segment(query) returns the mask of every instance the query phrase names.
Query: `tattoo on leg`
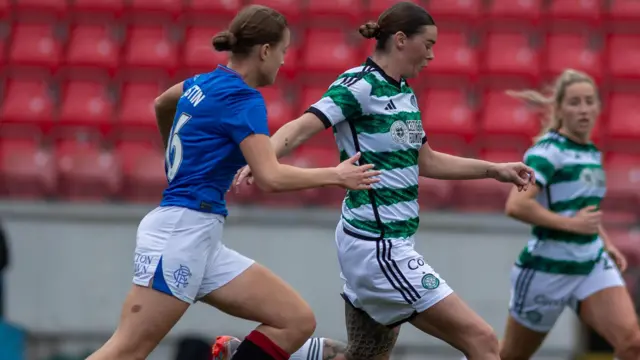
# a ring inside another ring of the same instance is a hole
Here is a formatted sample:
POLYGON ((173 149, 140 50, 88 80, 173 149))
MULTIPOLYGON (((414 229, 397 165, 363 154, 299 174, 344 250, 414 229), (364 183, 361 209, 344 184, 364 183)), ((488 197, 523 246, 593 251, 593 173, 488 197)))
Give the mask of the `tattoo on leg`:
POLYGON ((348 343, 346 353, 346 359, 351 360, 358 360, 387 359, 394 346, 398 336, 399 331, 399 327, 392 329, 375 321, 365 312, 346 303, 345 316, 348 335, 348 343))
POLYGON ((346 359, 346 353, 347 347, 344 343, 334 340, 325 338, 324 341, 322 356, 322 360, 342 360, 346 359))

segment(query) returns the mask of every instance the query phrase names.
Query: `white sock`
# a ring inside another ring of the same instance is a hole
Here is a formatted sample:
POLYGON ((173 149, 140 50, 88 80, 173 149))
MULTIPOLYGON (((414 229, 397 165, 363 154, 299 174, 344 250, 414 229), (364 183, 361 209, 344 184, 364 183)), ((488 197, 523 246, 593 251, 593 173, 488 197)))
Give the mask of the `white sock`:
POLYGON ((313 338, 308 339, 306 343, 297 351, 291 355, 290 360, 322 360, 323 353, 324 339, 322 338, 315 338, 311 337, 313 338))

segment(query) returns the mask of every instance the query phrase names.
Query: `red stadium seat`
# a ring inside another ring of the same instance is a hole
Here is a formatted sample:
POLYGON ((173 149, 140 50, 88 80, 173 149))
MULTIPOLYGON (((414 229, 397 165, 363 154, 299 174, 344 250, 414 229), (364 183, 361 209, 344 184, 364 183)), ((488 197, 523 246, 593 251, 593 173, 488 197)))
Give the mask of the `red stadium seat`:
POLYGON ((155 116, 154 103, 155 99, 160 93, 160 89, 156 83, 129 83, 124 86, 121 92, 120 101, 120 107, 117 118, 117 125, 120 138, 136 137, 140 135, 157 137, 157 128, 155 116))
POLYGON ((640 3, 636 0, 610 0, 608 8, 608 14, 609 27, 615 28, 618 24, 625 28, 629 28, 637 30, 640 29, 640 3))
POLYGON ((22 24, 14 26, 11 48, 9 58, 10 63, 14 65, 25 66, 29 66, 46 67, 53 70, 57 68, 61 61, 62 49, 62 45, 54 36, 52 27, 48 25, 30 25, 22 24))
POLYGON ((223 16, 231 18, 242 8, 243 2, 242 0, 191 0, 187 2, 185 10, 191 15, 197 17, 204 15, 210 16, 213 15, 223 16))
POLYGON ((89 142, 63 141, 58 144, 56 149, 57 167, 59 176, 58 193, 63 199, 72 200, 104 200, 110 198, 116 194, 120 186, 120 172, 119 167, 112 154, 104 151, 94 144, 89 142))
POLYGON ((613 77, 626 79, 631 78, 635 79, 640 78, 640 67, 637 65, 640 64, 640 40, 640 36, 619 35, 615 35, 610 37, 608 45, 608 53, 609 71, 613 77))
POLYGON ((281 89, 275 86, 262 88, 261 91, 267 106, 267 110, 269 121, 269 126, 271 134, 272 134, 285 124, 293 119, 294 115, 294 110, 281 89))
POLYGON ((552 21, 576 21, 593 23, 597 23, 602 20, 603 0, 555 0, 550 2, 549 15, 552 21))
POLYGON ((488 36, 485 61, 484 66, 484 71, 489 75, 497 75, 516 76, 530 79, 535 82, 539 75, 539 55, 536 50, 530 45, 528 36, 526 34, 506 33, 493 33, 488 36))
POLYGON ((15 9, 17 13, 33 15, 38 16, 49 15, 62 16, 66 13, 67 9, 67 2, 64 0, 15 0, 15 9))
POLYGON ((47 84, 42 81, 21 81, 15 80, 9 82, 5 90, 5 96, 0 113, 0 119, 3 126, 8 125, 15 125, 28 128, 38 127, 41 131, 46 132, 50 130, 53 123, 53 102, 47 84))
POLYGON ((472 78, 476 76, 478 72, 478 55, 475 49, 470 46, 467 37, 460 32, 441 32, 438 36, 438 44, 435 48, 435 60, 430 63, 426 73, 427 78, 433 75, 443 74, 448 75, 462 75, 472 78))
POLYGON ((359 65, 358 58, 358 53, 354 47, 348 44, 345 37, 345 33, 339 30, 320 30, 316 29, 308 32, 305 42, 307 48, 303 55, 303 66, 306 71, 315 72, 313 71, 330 73, 334 76, 348 69, 359 65))
POLYGON ((161 91, 156 83, 130 83, 124 85, 120 95, 120 108, 114 124, 116 127, 116 137, 122 140, 129 139, 143 139, 151 141, 155 141, 159 140, 154 107, 154 101, 161 91))
MULTIPOLYGON (((492 179, 481 179, 483 180, 462 181, 456 182, 456 196, 455 200, 457 209, 465 211, 482 212, 502 212, 509 193, 514 185, 502 183, 492 179)), ((484 151, 480 153, 482 159, 493 162, 513 162, 522 161, 523 153, 512 151, 484 151)))
POLYGON ((470 141, 477 132, 477 128, 475 120, 475 113, 469 104, 467 99, 467 95, 464 91, 447 89, 443 90, 432 89, 424 93, 422 97, 422 108, 425 127, 425 131, 428 138, 432 133, 436 136, 445 135, 456 135, 470 141))
POLYGON ((56 184, 55 167, 50 154, 38 146, 36 142, 28 140, 9 140, 5 139, 0 142, 0 194, 10 197, 36 199, 53 194, 56 184))
POLYGON ((114 107, 107 93, 105 86, 99 82, 74 81, 66 84, 62 104, 59 120, 59 125, 91 130, 94 129, 106 135, 111 129, 114 107))
POLYGON ((125 4, 125 0, 111 0, 107 1, 101 0, 73 0, 70 5, 72 11, 79 20, 88 16, 92 17, 96 15, 100 16, 102 15, 112 17, 118 17, 124 12, 125 4))
POLYGON ((163 18, 167 17, 175 19, 182 13, 182 0, 165 0, 161 1, 151 0, 131 0, 129 3, 129 7, 128 11, 132 14, 134 18, 147 20, 151 17, 158 17, 163 18))
POLYGON ((0 19, 4 19, 10 12, 12 9, 12 2, 11 4, 10 0, 0 0, 0 19))
MULTIPOLYGON (((475 21, 479 18, 482 11, 482 0, 461 0, 448 1, 430 0, 427 8, 431 14, 435 14, 436 22, 438 25, 442 22, 455 22, 453 23, 464 22, 468 23, 475 21)), ((375 19, 385 10, 384 6, 381 6, 376 9, 377 13, 375 19)), ((382 3, 388 3, 391 1, 379 1, 382 3)))
POLYGON ((190 69, 192 73, 208 72, 215 68, 219 64, 226 65, 228 61, 228 54, 224 52, 218 52, 213 49, 211 41, 213 36, 217 34, 222 29, 212 28, 194 27, 187 30, 183 52, 183 62, 184 66, 190 69))
POLYGON ((588 37, 579 35, 567 34, 553 34, 548 37, 548 41, 546 49, 545 70, 548 76, 556 76, 563 72, 565 69, 570 68, 586 72, 596 79, 602 79, 602 60, 601 53, 590 46, 588 37))
POLYGON ((307 7, 308 19, 315 22, 319 20, 323 22, 334 20, 337 21, 347 21, 352 23, 361 22, 363 17, 362 1, 358 0, 308 0, 307 7))
POLYGON ((176 70, 178 63, 178 53, 176 44, 169 40, 167 32, 162 27, 136 27, 130 29, 125 54, 125 65, 134 68, 139 69, 143 68, 148 69, 159 70, 163 69, 170 73, 176 70))
MULTIPOLYGON (((506 137, 511 136, 519 138, 528 143, 532 137, 536 135, 540 129, 540 122, 536 114, 533 110, 527 109, 525 103, 513 98, 500 91, 491 91, 485 94, 483 110, 481 117, 481 126, 485 133, 489 135, 506 137)), ((506 141, 499 142, 495 145, 506 145, 506 141)))
POLYGON ((249 4, 257 4, 267 6, 276 10, 283 14, 287 19, 288 23, 296 23, 300 21, 301 15, 301 2, 298 0, 248 0, 249 4))
POLYGON ((118 68, 119 56, 119 44, 110 36, 108 28, 103 26, 90 26, 77 26, 72 30, 68 47, 66 61, 66 65, 75 68, 101 68, 113 72, 118 68))
POLYGON ((604 159, 604 163, 607 176, 607 194, 605 198, 605 202, 612 211, 621 212, 628 212, 640 215, 638 211, 640 207, 640 192, 637 190, 640 189, 640 154, 611 153, 607 153, 604 159))
POLYGON ((489 21, 500 23, 500 22, 509 21, 527 22, 531 24, 536 23, 540 20, 544 1, 540 0, 514 1, 512 0, 491 0, 488 10, 489 21))
POLYGON ((145 202, 150 203, 159 201, 162 197, 162 193, 167 186, 167 181, 164 169, 164 154, 160 149, 146 142, 121 142, 116 149, 116 153, 122 166, 123 176, 123 185, 121 195, 125 200, 136 202, 145 202))
POLYGON ((640 122, 638 121, 637 114, 640 113, 640 96, 636 93, 612 93, 609 101, 608 134, 614 139, 640 140, 640 122))

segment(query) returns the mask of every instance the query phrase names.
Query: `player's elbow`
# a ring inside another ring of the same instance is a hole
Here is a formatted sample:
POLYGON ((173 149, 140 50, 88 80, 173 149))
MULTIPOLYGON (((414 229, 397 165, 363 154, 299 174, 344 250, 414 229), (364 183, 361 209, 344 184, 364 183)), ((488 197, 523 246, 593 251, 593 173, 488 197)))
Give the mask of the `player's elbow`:
POLYGON ((277 176, 272 175, 254 175, 256 185, 257 185, 260 190, 266 193, 275 193, 283 191, 282 186, 280 186, 280 182, 278 181, 277 176))
POLYGON ((171 108, 171 106, 170 101, 161 95, 156 98, 154 102, 154 109, 156 113, 161 113, 171 108))
POLYGON ((511 197, 507 200, 507 201, 505 205, 505 215, 512 218, 516 219, 520 219, 523 209, 522 203, 511 197))

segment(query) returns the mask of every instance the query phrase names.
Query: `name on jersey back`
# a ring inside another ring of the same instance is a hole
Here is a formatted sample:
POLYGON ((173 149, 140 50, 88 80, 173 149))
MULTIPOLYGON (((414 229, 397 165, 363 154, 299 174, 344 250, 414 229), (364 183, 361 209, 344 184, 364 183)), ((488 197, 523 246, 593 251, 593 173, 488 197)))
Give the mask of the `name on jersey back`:
POLYGON ((182 96, 182 97, 186 98, 195 108, 205 97, 205 95, 202 90, 198 85, 194 85, 187 90, 182 96))

